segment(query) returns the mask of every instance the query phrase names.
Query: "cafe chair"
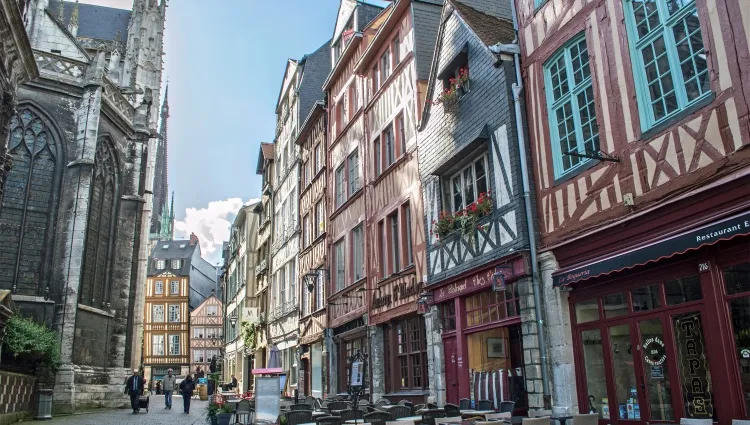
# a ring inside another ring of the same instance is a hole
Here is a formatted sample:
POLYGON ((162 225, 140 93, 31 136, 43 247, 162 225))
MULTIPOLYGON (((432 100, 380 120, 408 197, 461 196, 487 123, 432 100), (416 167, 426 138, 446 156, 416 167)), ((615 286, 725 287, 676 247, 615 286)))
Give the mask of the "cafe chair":
POLYGON ((440 407, 437 404, 433 403, 428 403, 427 406, 428 409, 436 409, 440 407))
POLYGON ((291 411, 311 411, 313 410, 311 405, 306 403, 298 403, 300 404, 295 404, 291 405, 291 411))
POLYGON ((504 401, 500 403, 499 410, 500 413, 504 413, 507 412, 512 413, 514 409, 515 405, 515 401, 504 401))
POLYGON ((550 417, 548 416, 541 416, 543 417, 527 418, 522 418, 522 425, 549 425, 550 423, 550 417))
POLYGON ((461 416, 459 406, 450 403, 446 403, 444 406, 445 414, 446 412, 446 417, 452 417, 461 416))
POLYGON ((469 410, 471 405, 471 400, 467 398, 463 398, 459 400, 459 409, 462 410, 469 410))
POLYGON ((333 411, 338 410, 345 410, 349 409, 349 403, 344 401, 333 401, 328 403, 327 407, 329 411, 329 412, 333 413, 333 411))
POLYGON ((681 418, 680 423, 682 425, 712 425, 714 420, 710 419, 697 419, 685 418, 681 418))
POLYGON ((365 414, 363 418, 365 423, 369 423, 373 425, 384 425, 388 422, 393 420, 393 416, 390 412, 376 411, 369 413, 365 414))
POLYGON ((424 404, 417 404, 412 407, 412 416, 414 416, 419 415, 421 410, 425 408, 427 406, 424 404))
POLYGON ((362 411, 357 409, 358 410, 345 410, 341 411, 339 415, 344 423, 349 420, 360 419, 362 419, 364 415, 362 411))
POLYGON ((413 406, 413 403, 409 401, 404 399, 404 400, 399 401, 398 404, 401 405, 411 407, 413 406))
POLYGON ((305 411, 290 411, 286 413, 287 425, 298 425, 312 422, 312 413, 309 409, 305 411))
POLYGON ((377 401, 374 406, 377 409, 382 410, 383 407, 389 405, 390 405, 390 401, 384 398, 377 401))
POLYGON ((307 396, 303 402, 301 403, 307 404, 313 408, 316 400, 316 398, 312 396, 307 396))
POLYGON ((317 425, 342 425, 343 422, 340 416, 325 416, 323 417, 317 418, 315 421, 317 425))
POLYGON ((251 406, 250 400, 242 399, 238 404, 236 408, 235 416, 235 420, 234 424, 243 425, 252 424, 254 417, 254 410, 251 406))
POLYGON ((477 403, 477 409, 475 410, 481 410, 479 411, 486 410, 492 410, 494 409, 492 401, 488 400, 479 400, 477 403))
POLYGON ((435 425, 445 424, 450 423, 461 423, 463 419, 460 415, 454 417, 435 418, 435 425))
POLYGON ((411 411, 412 413, 411 407, 403 405, 398 405, 389 409, 389 411, 392 415, 394 420, 398 420, 398 419, 411 416, 411 411))
POLYGON ((508 419, 512 417, 512 416, 511 412, 503 412, 499 413, 490 413, 485 415, 485 419, 488 421, 499 420, 508 419))
POLYGON ((577 414, 573 416, 572 425, 597 425, 599 420, 599 414, 577 414))
POLYGON ((411 420, 399 420, 397 421, 388 421, 384 424, 387 425, 415 425, 415 422, 411 420))

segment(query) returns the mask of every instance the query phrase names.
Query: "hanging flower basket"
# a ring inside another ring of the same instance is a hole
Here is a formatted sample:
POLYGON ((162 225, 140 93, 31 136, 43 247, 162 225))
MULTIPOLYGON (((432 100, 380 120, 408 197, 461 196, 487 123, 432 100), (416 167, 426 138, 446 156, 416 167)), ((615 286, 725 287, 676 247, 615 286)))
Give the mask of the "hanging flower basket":
POLYGON ((458 113, 459 109, 459 98, 457 97, 451 100, 442 102, 443 106, 444 112, 448 114, 454 114, 458 113))
POLYGON ((459 72, 458 76, 449 80, 449 86, 441 92, 433 103, 434 105, 442 104, 444 108, 444 113, 454 114, 458 112, 459 108, 459 100, 468 89, 469 79, 469 75, 468 68, 464 67, 459 72))

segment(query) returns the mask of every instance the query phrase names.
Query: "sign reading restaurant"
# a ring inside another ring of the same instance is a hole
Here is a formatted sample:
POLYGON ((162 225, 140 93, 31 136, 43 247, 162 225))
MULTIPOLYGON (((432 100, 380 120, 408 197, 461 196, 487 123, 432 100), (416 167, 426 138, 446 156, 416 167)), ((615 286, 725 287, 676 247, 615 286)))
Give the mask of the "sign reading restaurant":
POLYGON ((750 235, 750 212, 745 212, 717 222, 661 239, 643 246, 638 247, 581 265, 573 266, 564 269, 553 274, 554 286, 566 285, 602 275, 627 269, 663 259, 697 249, 703 246, 712 244, 738 236, 750 235))

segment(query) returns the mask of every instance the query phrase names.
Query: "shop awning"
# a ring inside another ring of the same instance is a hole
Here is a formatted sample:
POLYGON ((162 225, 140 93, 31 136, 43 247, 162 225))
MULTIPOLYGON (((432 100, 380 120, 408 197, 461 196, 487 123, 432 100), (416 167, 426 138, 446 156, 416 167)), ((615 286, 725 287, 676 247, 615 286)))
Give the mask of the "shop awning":
POLYGON ((697 228, 688 230, 618 253, 602 258, 595 259, 585 263, 570 266, 553 273, 553 286, 558 287, 575 283, 644 265, 681 254, 736 237, 750 234, 750 210, 697 228))

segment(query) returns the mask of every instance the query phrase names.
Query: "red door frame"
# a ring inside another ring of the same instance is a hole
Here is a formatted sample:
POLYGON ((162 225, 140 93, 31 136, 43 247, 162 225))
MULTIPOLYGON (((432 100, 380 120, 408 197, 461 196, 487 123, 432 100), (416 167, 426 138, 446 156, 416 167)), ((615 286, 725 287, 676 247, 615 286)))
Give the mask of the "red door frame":
MULTIPOLYGON (((724 341, 732 340, 730 323, 721 286, 720 270, 716 265, 714 257, 718 250, 727 248, 720 245, 680 259, 645 268, 639 272, 625 274, 612 279, 599 279, 581 286, 569 294, 570 318, 573 327, 574 359, 576 365, 584 365, 580 331, 595 328, 601 329, 603 344, 608 396, 615 394, 613 380, 611 356, 609 352, 609 333, 603 331, 616 322, 630 321, 631 325, 631 342, 637 337, 632 331, 640 328, 632 326, 644 318, 662 313, 672 315, 687 311, 700 310, 708 361, 718 419, 721 424, 728 424, 742 412, 739 373, 736 364, 729 361, 732 353, 727 350, 724 341), (697 266, 702 263, 708 263, 708 270, 699 274, 703 300, 670 307, 662 307, 655 312, 632 312, 632 302, 629 290, 700 272, 697 266), (626 294, 630 311, 628 316, 609 319, 604 319, 601 295, 620 292, 626 294), (577 325, 575 314, 575 302, 598 298, 600 317, 598 321, 577 325)), ((587 406, 588 400, 584 367, 575 367, 576 380, 582 384, 576 386, 580 406, 587 406)), ((674 407, 675 421, 684 415, 684 409, 679 381, 673 381, 673 401, 677 392, 680 397, 674 407)), ((620 423, 610 400, 610 420, 600 420, 601 424, 620 423)), ((668 358, 670 373, 677 372, 676 359, 673 352, 668 358)), ((666 327, 664 331, 670 334, 670 344, 674 344, 671 321, 666 327)), ((643 404, 643 390, 639 389, 639 403, 643 404)), ((634 423, 639 422, 625 419, 624 423, 634 423)))
POLYGON ((446 402, 458 405, 459 403, 459 394, 458 371, 457 358, 456 335, 454 335, 443 337, 445 373, 446 402))

